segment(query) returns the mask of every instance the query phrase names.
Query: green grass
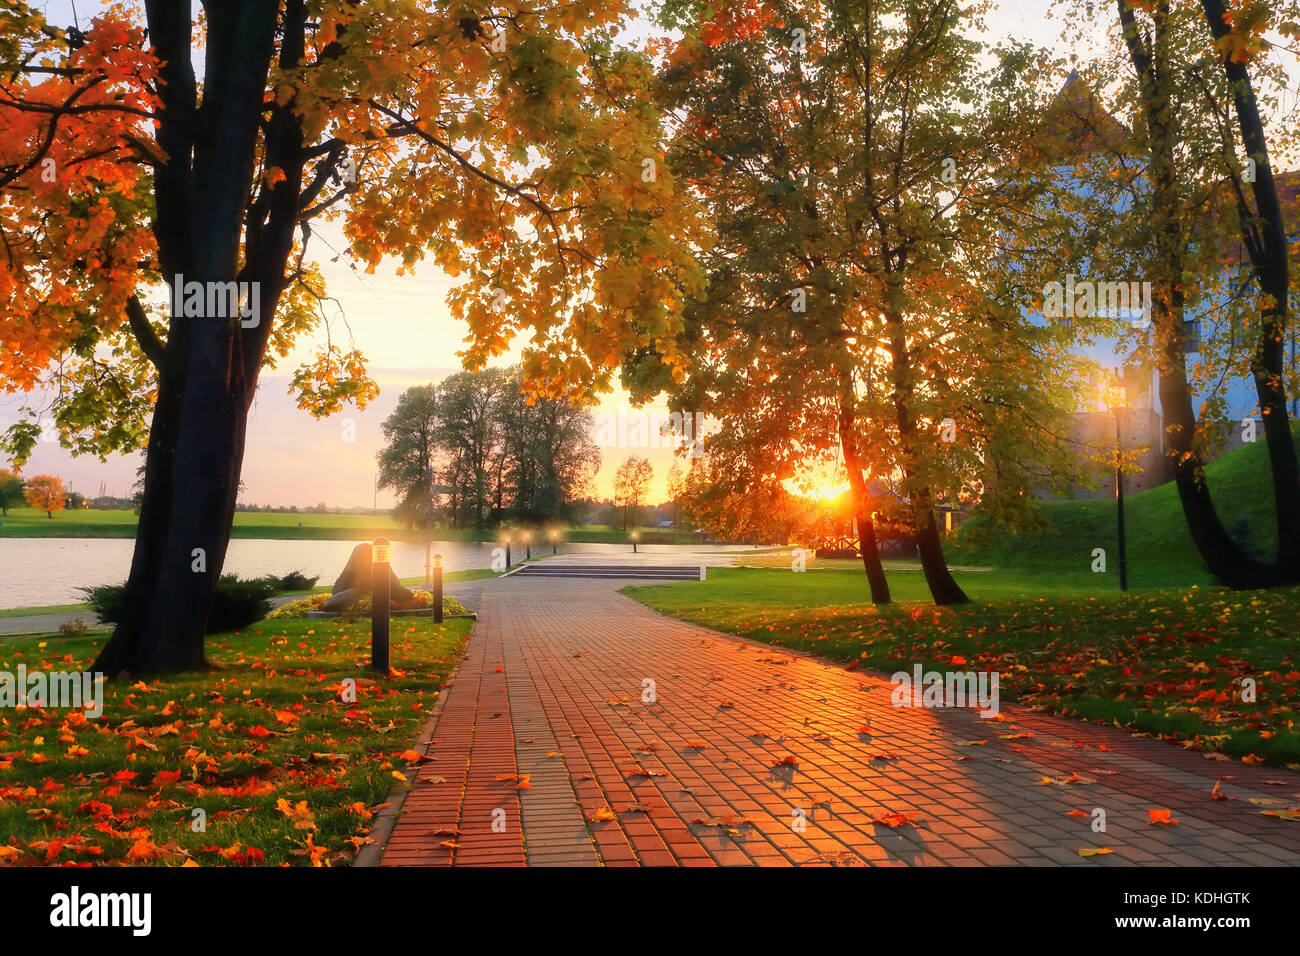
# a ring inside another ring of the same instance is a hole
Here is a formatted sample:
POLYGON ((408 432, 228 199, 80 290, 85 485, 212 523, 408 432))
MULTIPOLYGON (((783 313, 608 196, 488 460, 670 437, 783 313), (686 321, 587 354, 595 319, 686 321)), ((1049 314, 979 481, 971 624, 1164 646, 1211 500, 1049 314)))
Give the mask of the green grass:
MULTIPOLYGON (((405 528, 388 515, 236 512, 232 531, 232 538, 328 540, 359 540, 385 536, 392 540, 425 541, 424 528, 405 528)), ((9 509, 9 515, 0 519, 0 537, 105 537, 134 538, 138 515, 132 510, 62 510, 48 517, 44 511, 25 507, 9 509)), ((561 540, 576 543, 629 543, 628 531, 604 526, 584 526, 565 529, 561 540)), ((436 528, 436 540, 472 542, 498 541, 503 532, 497 529, 436 528)), ((693 543, 696 537, 688 533, 654 529, 638 529, 639 542, 649 544, 693 543)), ((549 541, 542 532, 534 532, 537 550, 549 552, 549 541)), ((517 530, 514 547, 521 547, 517 530)))
MULTIPOLYGON (((372 812, 407 769, 405 752, 432 709, 471 628, 467 620, 412 618, 393 623, 391 676, 376 681, 368 670, 368 621, 296 620, 262 621, 243 631, 207 639, 211 671, 106 685, 103 717, 90 720, 77 711, 50 709, 11 710, 0 724, 0 863, 133 862, 160 865, 228 865, 244 862, 347 865, 371 827, 372 812), (344 678, 356 679, 356 703, 340 699, 344 678), (206 832, 192 831, 195 808, 206 812, 206 832)), ((20 661, 30 670, 71 671, 88 667, 104 636, 8 638, 0 647, 0 670, 13 673, 20 661)))
MULTIPOLYGON (((89 605, 81 603, 6 609, 0 609, 0 618, 52 614, 79 611, 89 611, 89 605)), ((487 569, 470 569, 444 573, 444 583, 449 584, 454 582, 475 580, 501 576, 498 572, 487 569)), ((277 597, 301 597, 312 593, 329 592, 332 585, 322 584, 316 586, 311 590, 287 591, 277 592, 277 597)), ((422 586, 424 582, 423 575, 399 579, 404 586, 422 586)))
MULTIPOLYGON (((1116 505, 1113 495, 1100 499, 1042 502, 1042 513, 1047 525, 1041 532, 1016 534, 994 531, 986 541, 972 542, 980 523, 972 521, 944 546, 953 563, 973 563, 1009 567, 1049 569, 1054 573, 1072 574, 1090 568, 1093 548, 1106 549, 1108 573, 1115 574, 1117 555, 1116 505)), ((1189 535, 1176 487, 1172 482, 1124 497, 1129 579, 1132 587, 1165 587, 1212 583, 1189 535)), ((1267 449, 1261 435, 1259 442, 1244 446, 1206 466, 1207 483, 1222 521, 1234 538, 1255 555, 1269 560, 1277 545, 1273 494, 1269 473, 1267 449)), ((1300 444, 1300 424, 1295 433, 1300 444)))
POLYGON ((975 602, 955 609, 934 607, 919 573, 891 574, 896 604, 879 608, 868 603, 862 570, 834 569, 802 573, 773 569, 709 569, 707 582, 631 587, 624 592, 661 613, 749 639, 810 652, 830 660, 889 673, 913 668, 997 670, 1003 699, 1079 718, 1100 721, 1232 756, 1300 767, 1300 731, 1296 726, 1300 681, 1296 636, 1300 631, 1300 587, 1245 594, 1222 589, 1154 590, 1136 594, 1100 593, 1094 575, 1049 578, 1021 568, 955 575, 975 602), (1248 676, 1258 683, 1258 701, 1243 703, 1234 682, 1248 676))
POLYGON ((77 604, 68 604, 7 609, 0 609, 0 619, 14 617, 47 614, 53 614, 80 611, 89 611, 89 605, 82 603, 77 604))
MULTIPOLYGON (((328 540, 373 538, 383 535, 393 538, 419 537, 409 534, 387 515, 351 514, 306 514, 236 512, 231 537, 328 540)), ((55 512, 51 518, 41 511, 30 508, 11 508, 7 517, 0 519, 0 537, 107 537, 134 538, 138 516, 133 510, 67 510, 55 512)))

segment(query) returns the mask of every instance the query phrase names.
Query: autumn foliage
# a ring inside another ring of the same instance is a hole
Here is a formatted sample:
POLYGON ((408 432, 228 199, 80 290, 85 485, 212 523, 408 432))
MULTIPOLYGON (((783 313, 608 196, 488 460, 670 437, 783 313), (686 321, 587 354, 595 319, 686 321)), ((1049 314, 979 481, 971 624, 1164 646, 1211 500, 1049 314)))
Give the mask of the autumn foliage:
POLYGON ((48 475, 37 475, 27 480, 25 490, 26 500, 30 506, 46 512, 52 520, 53 512, 63 510, 66 504, 66 490, 63 482, 59 477, 48 475))

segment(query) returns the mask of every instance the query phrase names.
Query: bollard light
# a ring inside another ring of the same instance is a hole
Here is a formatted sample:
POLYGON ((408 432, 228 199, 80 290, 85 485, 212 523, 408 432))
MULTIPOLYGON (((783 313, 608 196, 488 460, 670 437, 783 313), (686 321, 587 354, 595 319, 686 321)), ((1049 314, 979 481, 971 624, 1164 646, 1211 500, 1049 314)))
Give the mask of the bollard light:
POLYGON ((525 531, 523 536, 526 547, 526 560, 531 560, 531 531, 525 531))
POLYGON ((439 553, 433 557, 433 595, 434 619, 435 623, 441 623, 443 619, 443 574, 442 557, 439 553))
POLYGON ((637 553, 637 543, 639 535, 637 530, 631 530, 630 537, 633 545, 633 549, 634 553, 637 553))
POLYGON ((558 540, 558 531, 555 529, 550 529, 550 539, 551 539, 553 555, 557 554, 558 540))
POLYGON ((389 671, 389 628, 390 604, 391 544, 385 537, 375 538, 372 547, 372 567, 371 571, 372 595, 371 636, 372 640, 371 669, 385 673, 389 671))

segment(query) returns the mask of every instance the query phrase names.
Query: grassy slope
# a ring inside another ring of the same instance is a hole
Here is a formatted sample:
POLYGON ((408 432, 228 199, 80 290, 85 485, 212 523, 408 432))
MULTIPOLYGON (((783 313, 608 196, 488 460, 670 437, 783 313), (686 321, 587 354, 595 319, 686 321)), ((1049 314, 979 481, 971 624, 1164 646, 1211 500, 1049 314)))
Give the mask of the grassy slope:
MULTIPOLYGON (((1106 548, 1108 573, 1113 577, 1116 566, 1116 506, 1113 497, 1092 500, 1044 502, 1042 511, 1049 527, 1040 533, 1012 535, 996 531, 989 540, 975 544, 968 543, 976 523, 964 528, 945 548, 954 563, 979 563, 1005 567, 1033 568, 1070 577, 1089 572, 1094 547, 1106 548)), ((1175 486, 1171 482, 1125 498, 1129 582, 1136 587, 1162 587, 1211 582, 1188 533, 1175 486)), ((1266 558, 1276 550, 1273 491, 1268 476, 1267 450, 1262 438, 1207 465, 1207 480, 1222 521, 1236 539, 1254 552, 1266 558)))
MULTIPOLYGON (((13 711, 0 725, 0 864, 69 862, 228 865, 242 862, 347 864, 370 828, 373 811, 407 767, 410 742, 428 716, 469 632, 469 621, 412 618, 395 625, 392 637, 393 675, 378 682, 368 670, 368 621, 282 620, 260 622, 243 631, 208 638, 208 656, 215 670, 150 680, 106 684, 104 717, 90 721, 74 711, 49 708, 13 711), (342 679, 356 679, 356 703, 341 700, 342 679), (207 813, 206 833, 191 830, 194 807, 207 813)), ((30 670, 69 671, 88 666, 104 636, 46 636, 7 639, 0 647, 0 670, 13 672, 21 660, 30 670)))

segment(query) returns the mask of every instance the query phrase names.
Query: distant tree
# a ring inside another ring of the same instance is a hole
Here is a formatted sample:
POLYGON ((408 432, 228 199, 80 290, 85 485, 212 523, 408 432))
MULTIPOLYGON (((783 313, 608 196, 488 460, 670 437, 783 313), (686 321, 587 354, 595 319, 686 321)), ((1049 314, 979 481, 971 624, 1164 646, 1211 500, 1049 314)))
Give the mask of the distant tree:
POLYGON ((81 510, 87 507, 87 503, 85 497, 81 493, 75 492, 67 492, 65 496, 65 504, 68 509, 73 510, 81 510))
POLYGON ((445 458, 442 483, 451 488, 453 523, 458 525, 462 519, 478 528, 486 527, 492 507, 493 476, 499 473, 502 453, 500 429, 497 410, 506 375, 502 369, 486 369, 477 373, 461 372, 444 379, 439 386, 441 398, 438 413, 437 441, 445 458))
POLYGON ((630 455, 619 467, 615 476, 614 485, 616 506, 621 504, 622 512, 622 527, 626 530, 630 522, 635 523, 637 512, 648 488, 654 472, 647 458, 630 455))
POLYGON ((399 497, 394 516, 410 527, 426 516, 426 506, 430 503, 432 478, 438 448, 440 396, 436 385, 412 387, 402 394, 394 411, 381 426, 388 444, 378 453, 379 473, 379 487, 393 489, 399 497))
POLYGON ((64 510, 67 494, 63 481, 56 476, 39 475, 27 480, 25 492, 27 502, 31 506, 47 512, 47 517, 51 519, 54 511, 64 510))
POLYGON ((12 471, 0 469, 0 514, 7 516, 8 507, 20 505, 25 500, 23 479, 12 471))

